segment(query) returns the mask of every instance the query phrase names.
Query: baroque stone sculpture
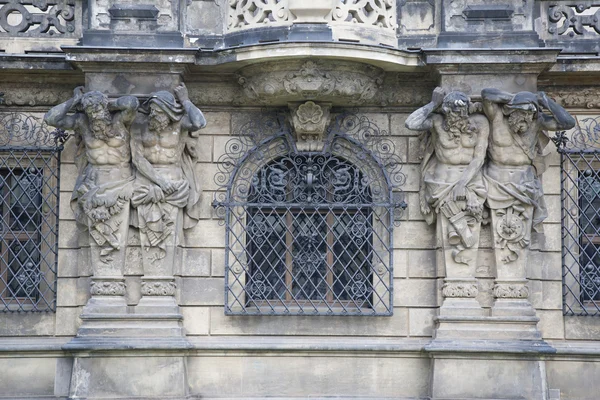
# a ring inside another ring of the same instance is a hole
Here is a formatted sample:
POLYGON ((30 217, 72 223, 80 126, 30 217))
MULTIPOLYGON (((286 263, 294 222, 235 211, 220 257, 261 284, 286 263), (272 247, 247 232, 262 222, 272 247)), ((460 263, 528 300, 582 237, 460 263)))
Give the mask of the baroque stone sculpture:
MULTIPOLYGON (((173 267, 175 262, 176 248, 180 243, 182 230, 193 227, 199 218, 200 184, 195 170, 197 131, 206 125, 206 121, 201 111, 189 100, 188 91, 184 84, 180 84, 175 90, 175 96, 167 91, 153 92, 143 106, 141 111, 147 114, 140 132, 133 135, 132 145, 133 163, 137 169, 136 183, 132 198, 132 204, 136 210, 132 219, 133 225, 139 228, 142 247, 142 262, 144 273, 142 288, 142 296, 174 296, 173 267)), ((144 303, 144 297, 140 303, 144 303)))
POLYGON ((482 173, 488 190, 487 204, 491 210, 491 217, 496 265, 496 280, 494 289, 495 303, 491 313, 496 316, 518 316, 535 315, 528 298, 526 269, 530 246, 532 229, 540 230, 542 222, 547 215, 542 186, 539 176, 544 172, 543 163, 539 162, 543 151, 549 141, 545 131, 568 130, 575 126, 575 120, 566 110, 547 97, 543 91, 536 94, 530 92, 508 93, 495 89, 484 89, 481 94, 483 102, 483 109, 491 123, 491 131, 488 152, 488 160, 482 173), (543 114, 542 109, 548 110, 551 115, 543 114))
MULTIPOLYGON (((130 201, 132 194, 134 176, 131 168, 130 129, 139 105, 138 99, 130 95, 111 100, 98 91, 92 91, 84 94, 82 86, 74 89, 74 97, 48 111, 44 118, 48 125, 74 131, 78 142, 76 161, 79 173, 71 200, 71 205, 77 222, 86 227, 92 240, 90 240, 91 258, 93 269, 92 296, 123 296, 125 292, 123 270, 130 213, 130 201)), ((124 311, 125 303, 122 299, 117 305, 124 311)))
POLYGON ((478 315, 483 311, 475 299, 477 292, 477 283, 475 277, 479 236, 486 193, 481 173, 489 137, 489 122, 483 115, 474 113, 477 107, 464 93, 456 91, 447 94, 439 87, 434 90, 431 102, 413 113, 406 119, 406 127, 411 130, 426 131, 422 139, 424 154, 421 167, 420 202, 422 212, 429 224, 437 222, 438 240, 441 244, 446 271, 446 279, 443 291, 445 298, 441 315, 478 315))

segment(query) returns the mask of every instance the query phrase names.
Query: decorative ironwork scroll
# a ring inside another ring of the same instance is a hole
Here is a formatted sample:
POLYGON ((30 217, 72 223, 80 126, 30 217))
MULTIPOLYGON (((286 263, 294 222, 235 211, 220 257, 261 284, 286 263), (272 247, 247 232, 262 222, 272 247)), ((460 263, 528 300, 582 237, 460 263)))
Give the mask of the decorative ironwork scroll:
POLYGON ((298 151, 291 130, 283 114, 262 114, 242 127, 235 138, 229 142, 215 179, 222 190, 216 194, 214 205, 226 224, 226 314, 392 315, 392 272, 393 226, 405 205, 400 188, 405 181, 400 158, 394 154, 393 142, 368 119, 354 114, 342 114, 329 126, 323 150, 318 152, 298 151))
POLYGON ((558 132, 553 139, 561 156, 561 170, 562 237, 563 279, 563 310, 566 315, 589 315, 600 316, 600 117, 579 120, 579 126, 569 132, 558 132))
POLYGON ((596 2, 581 2, 574 6, 570 1, 569 4, 551 6, 549 10, 548 17, 550 22, 548 30, 551 34, 566 35, 573 37, 577 35, 584 35, 587 33, 600 34, 600 3, 596 2))
POLYGON ((13 36, 25 34, 29 36, 42 35, 67 35, 76 32, 75 19, 76 4, 75 0, 0 0, 0 26, 3 31, 13 36))
POLYGON ((56 307, 56 282, 57 270, 59 202, 60 153, 67 137, 64 131, 51 131, 34 116, 19 113, 0 114, 0 195, 2 207, 0 209, 0 227, 2 234, 0 238, 0 310, 6 312, 31 312, 54 311, 56 307))

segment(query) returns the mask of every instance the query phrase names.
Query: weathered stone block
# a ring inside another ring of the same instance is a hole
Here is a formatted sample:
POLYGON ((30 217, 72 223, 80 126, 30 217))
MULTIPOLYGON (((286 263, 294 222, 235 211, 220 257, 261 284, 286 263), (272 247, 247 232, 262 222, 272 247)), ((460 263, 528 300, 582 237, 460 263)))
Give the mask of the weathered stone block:
POLYGON ((0 398, 19 398, 44 396, 53 397, 54 393, 54 379, 56 368, 56 359, 52 357, 36 358, 0 358, 0 385, 0 398))
POLYGON ((548 216, 544 222, 547 223, 561 223, 561 201, 559 195, 554 195, 548 194, 544 196, 548 212, 548 216))
POLYGON ((211 256, 211 250, 207 249, 195 249, 189 248, 187 249, 183 249, 183 262, 181 270, 181 276, 210 276, 211 256))
POLYGON ((202 135, 228 135, 232 132, 231 127, 232 122, 231 114, 227 112, 204 112, 205 117, 207 122, 207 126, 200 131, 202 135))
POLYGON ((187 335, 208 335, 210 326, 210 309, 207 307, 180 307, 180 310, 183 316, 183 324, 187 335))
POLYGON ((538 328, 542 334, 543 339, 547 340, 550 339, 564 339, 565 335, 565 329, 563 315, 562 310, 536 310, 536 313, 540 320, 538 324, 538 328))
POLYGON ((422 336, 431 337, 433 334, 434 323, 434 319, 438 312, 438 308, 409 308, 409 336, 422 336))
POLYGON ((438 304, 438 293, 437 280, 433 279, 394 279, 394 306, 413 307, 436 307, 438 304))
POLYGON ((197 139, 196 146, 196 150, 198 158, 198 162, 211 162, 213 159, 213 154, 212 150, 213 146, 213 137, 208 135, 201 134, 197 139))
POLYGON ((87 235, 87 231, 82 232, 74 221, 69 221, 65 220, 59 222, 59 232, 60 232, 58 240, 59 248, 64 249, 75 249, 79 247, 79 240, 82 235, 87 235))
POLYGON ((188 359, 189 382, 191 394, 209 398, 216 397, 245 398, 262 397, 295 398, 327 398, 331 397, 342 398, 422 398, 427 396, 429 384, 429 360, 425 358, 336 357, 318 356, 291 356, 267 357, 252 355, 246 355, 241 357, 192 357, 188 359))
POLYGON ((408 220, 415 221, 424 221, 424 217, 420 209, 420 201, 418 192, 410 192, 406 194, 406 200, 408 204, 408 208, 404 212, 408 214, 408 220))
POLYGON ((77 300, 78 294, 78 278, 58 278, 57 283, 57 306, 76 306, 80 305, 77 300))
POLYGON ((211 276, 216 277, 220 277, 224 276, 225 262, 225 249, 212 249, 211 252, 211 276))
POLYGON ((78 258, 79 250, 65 249, 60 249, 58 253, 58 277, 76 277, 80 275, 79 268, 79 263, 78 258))
POLYGON ((406 183, 402 186, 402 190, 409 192, 418 192, 420 184, 420 165, 416 164, 407 164, 403 166, 402 170, 406 177, 406 183))
POLYGON ((399 227, 394 227, 394 246, 397 250, 399 248, 414 249, 429 249, 434 248, 436 242, 435 229, 435 225, 427 225, 425 222, 407 221, 401 223, 399 227))
POLYGON ((600 363, 581 360, 550 360, 546 362, 546 369, 549 388, 560 388, 560 399, 592 400, 596 399, 600 390, 600 383, 597 378, 600 376, 600 363))
POLYGON ((75 336, 78 328, 81 323, 79 317, 81 314, 81 307, 58 307, 56 311, 56 336, 75 336))
POLYGON ((560 167, 556 166, 550 166, 544 173, 541 178, 542 180, 543 188, 545 195, 560 195, 560 182, 561 178, 560 167))
POLYGON ((0 320, 0 336, 50 336, 54 335, 55 329, 54 331, 55 314, 51 313, 5 313, 0 320))
POLYGON ((215 220, 202 220, 193 228, 186 231, 186 242, 188 247, 219 248, 223 248, 225 245, 225 227, 219 224, 219 221, 215 220))
POLYGON ((393 250, 393 260, 394 262, 393 266, 394 270, 394 278, 406 278, 408 269, 408 251, 404 250, 393 250))
POLYGON ((564 316, 565 337, 566 339, 581 340, 600 340, 600 318, 595 318, 576 316, 564 316))
POLYGON ((60 176, 61 186, 61 192, 72 192, 78 175, 77 167, 73 164, 66 164, 61 166, 60 176))
POLYGON ((91 357, 89 358, 76 358, 74 363, 71 384, 70 396, 74 398, 154 397, 158 398, 185 397, 185 387, 184 382, 185 370, 183 357, 109 357, 103 358, 91 357))
POLYGON ((408 250, 408 276, 411 278, 420 278, 418 277, 430 278, 437 277, 436 264, 436 254, 435 250, 408 250))
POLYGON ((60 220, 74 220, 75 217, 70 205, 71 193, 69 192, 61 192, 59 202, 60 202, 59 215, 60 220))
POLYGON ((420 164, 422 160, 422 153, 420 147, 421 142, 419 137, 408 137, 408 163, 420 164))
POLYGON ((487 357, 481 360, 471 359, 454 359, 450 358, 436 359, 434 363, 433 390, 433 398, 448 399, 461 399, 475 396, 481 399, 543 399, 545 395, 543 382, 545 378, 542 374, 543 369, 540 361, 494 359, 487 357))
POLYGON ((224 283, 223 279, 217 278, 183 278, 181 281, 181 295, 180 305, 224 305, 224 283))
POLYGON ((215 183, 214 178, 218 170, 217 164, 207 163, 197 163, 195 168, 198 175, 198 178, 202 184, 203 190, 215 191, 219 189, 218 185, 215 183))
POLYGON ((211 335, 291 335, 324 336, 406 336, 408 332, 408 310, 404 308, 394 308, 394 314, 390 317, 376 317, 370 318, 358 317, 327 316, 326 318, 309 316, 296 316, 292 317, 282 316, 225 316, 222 307, 211 308, 210 316, 211 320, 210 329, 211 335))
POLYGON ((392 114, 390 120, 391 134, 395 136, 412 136, 414 137, 419 135, 419 132, 412 131, 405 127, 405 121, 409 114, 392 114))

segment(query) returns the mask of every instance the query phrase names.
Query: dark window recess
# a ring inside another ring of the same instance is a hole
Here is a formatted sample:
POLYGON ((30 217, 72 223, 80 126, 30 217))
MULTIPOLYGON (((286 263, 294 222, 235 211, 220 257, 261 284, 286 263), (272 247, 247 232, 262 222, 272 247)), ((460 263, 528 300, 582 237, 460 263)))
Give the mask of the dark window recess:
POLYGON ((0 310, 7 312, 29 312, 52 311, 56 310, 56 289, 58 238, 58 206, 60 165, 59 161, 65 132, 50 132, 33 117, 17 113, 0 115, 0 255, 0 310))

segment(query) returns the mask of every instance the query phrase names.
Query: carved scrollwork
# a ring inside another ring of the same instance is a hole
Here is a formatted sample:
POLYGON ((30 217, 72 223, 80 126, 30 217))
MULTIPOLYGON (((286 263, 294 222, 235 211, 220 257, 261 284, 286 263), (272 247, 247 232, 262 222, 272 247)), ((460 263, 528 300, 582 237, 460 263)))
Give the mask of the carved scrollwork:
POLYGON ((75 0, 0 0, 0 26, 3 31, 11 35, 25 34, 41 35, 70 34, 75 32, 75 0), (32 8, 36 8, 40 11, 36 12, 32 8))
POLYGON ((332 16, 333 21, 342 22, 348 22, 356 24, 364 24, 392 30, 395 30, 397 26, 396 19, 396 0, 351 0, 349 1, 339 1, 334 10, 332 16))
POLYGON ((288 7, 288 0, 229 0, 229 5, 228 30, 232 31, 245 28, 271 24, 280 24, 288 22, 291 17, 288 7))
POLYGON ((449 298, 475 298, 478 293, 478 288, 476 284, 472 283, 445 283, 442 289, 442 293, 444 297, 449 298))
POLYGON ((91 294, 95 296, 124 296, 126 292, 126 285, 123 281, 101 280, 93 280, 91 283, 91 294))
POLYGON ((494 286, 493 293, 495 298, 508 298, 525 299, 529 297, 529 291, 528 287, 524 284, 497 284, 494 286))
POLYGON ((143 296, 175 296, 176 286, 175 282, 171 281, 143 281, 141 288, 141 292, 143 296))

